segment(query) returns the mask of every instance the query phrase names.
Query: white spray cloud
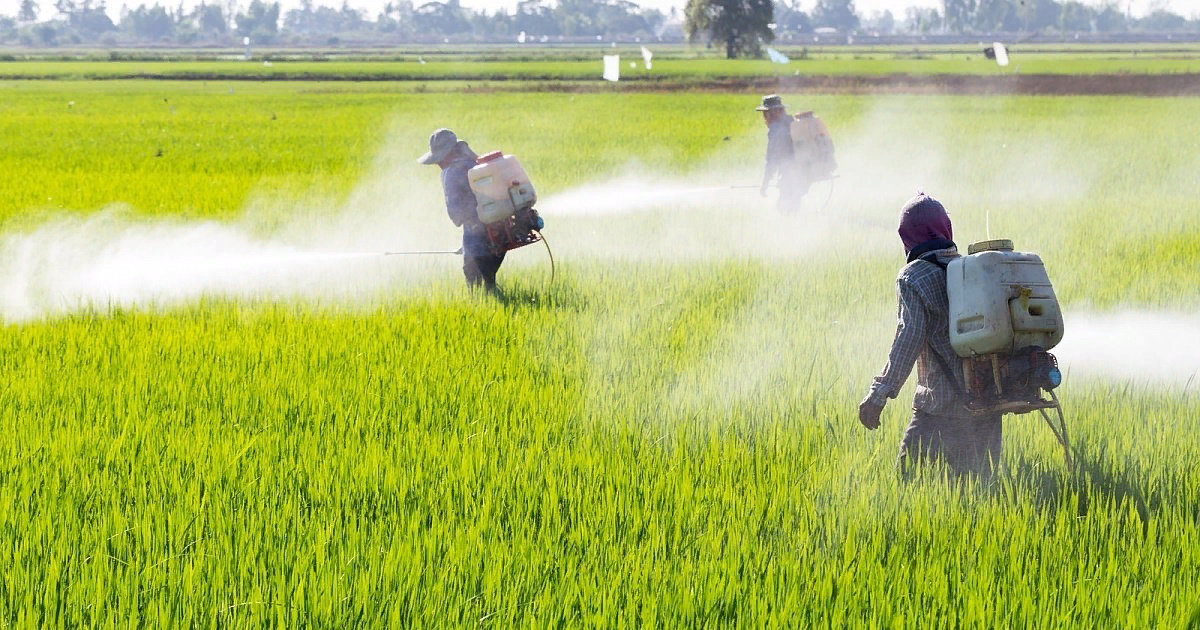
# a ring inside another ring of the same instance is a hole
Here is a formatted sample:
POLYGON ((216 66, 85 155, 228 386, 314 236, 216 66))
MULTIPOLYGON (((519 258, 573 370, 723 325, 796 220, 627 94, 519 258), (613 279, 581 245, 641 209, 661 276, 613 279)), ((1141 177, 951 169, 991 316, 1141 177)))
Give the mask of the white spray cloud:
POLYGON ((1066 318, 1066 333, 1062 342, 1054 351, 1068 377, 1098 378, 1133 382, 1141 384, 1186 385, 1200 380, 1200 314, 1136 311, 1124 311, 1109 314, 1071 313, 1066 318))
POLYGON ((256 239, 237 227, 213 223, 129 223, 110 211, 84 220, 63 219, 43 226, 31 233, 6 237, 0 257, 0 314, 7 322, 95 307, 173 304, 206 295, 285 297, 299 295, 317 296, 347 295, 388 285, 401 266, 380 264, 379 256, 355 252, 304 251, 285 242, 256 239))
POLYGON ((252 198, 240 220, 228 223, 135 218, 118 206, 84 217, 62 216, 30 230, 0 236, 0 320, 12 322, 59 315, 89 308, 171 306, 206 297, 283 299, 297 297, 367 305, 386 290, 428 281, 435 274, 451 274, 461 265, 459 256, 382 256, 383 251, 455 250, 460 236, 443 214, 436 176, 413 165, 405 172, 395 161, 383 161, 343 202, 306 194, 284 198, 265 193, 252 198))

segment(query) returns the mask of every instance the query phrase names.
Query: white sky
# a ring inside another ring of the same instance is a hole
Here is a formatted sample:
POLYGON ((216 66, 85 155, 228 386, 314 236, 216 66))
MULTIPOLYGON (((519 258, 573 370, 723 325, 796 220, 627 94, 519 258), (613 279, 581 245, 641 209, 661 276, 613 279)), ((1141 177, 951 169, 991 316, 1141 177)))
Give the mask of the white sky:
MULTIPOLYGON (((1162 6, 1185 17, 1193 18, 1200 16, 1200 0, 1119 0, 1121 6, 1129 8, 1135 16, 1145 15, 1151 7, 1162 6)), ((903 17, 904 9, 909 6, 940 7, 942 0, 856 0, 856 6, 860 15, 866 17, 877 11, 890 10, 899 18, 903 17)), ((501 8, 513 11, 518 0, 461 0, 462 5, 474 9, 484 8, 490 11, 501 8)), ((142 3, 149 5, 159 3, 169 7, 177 5, 179 0, 108 0, 109 13, 116 19, 116 15, 123 3, 132 7, 142 3)), ((657 8, 666 12, 673 6, 682 11, 685 0, 635 0, 639 5, 657 8)), ((389 0, 350 0, 351 6, 365 10, 373 18, 389 0)), ((0 0, 0 15, 16 16, 21 0, 0 0)), ((53 14, 53 0, 37 0, 41 10, 40 16, 43 20, 53 14)), ((284 11, 299 5, 299 0, 280 0, 284 11)), ((318 4, 340 6, 342 0, 314 0, 318 4)), ((815 5, 816 0, 802 0, 802 5, 808 11, 815 5)), ((198 0, 184 0, 185 7, 198 4, 198 0)), ((1099 0, 1082 0, 1088 4, 1099 4, 1099 0)), ((424 0, 413 0, 415 5, 420 5, 424 0)), ((241 5, 248 4, 249 0, 240 0, 241 5)))

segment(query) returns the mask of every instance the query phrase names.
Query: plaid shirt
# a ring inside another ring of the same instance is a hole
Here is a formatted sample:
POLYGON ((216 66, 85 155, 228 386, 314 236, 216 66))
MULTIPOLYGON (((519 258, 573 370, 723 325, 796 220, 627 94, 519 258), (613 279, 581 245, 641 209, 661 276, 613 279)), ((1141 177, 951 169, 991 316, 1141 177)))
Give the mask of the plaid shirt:
MULTIPOLYGON (((913 403, 913 409, 940 416, 959 416, 967 414, 956 382, 950 381, 942 367, 930 352, 937 352, 960 385, 963 381, 963 366, 949 342, 948 303, 945 272, 938 266, 927 261, 917 260, 903 268, 897 278, 898 325, 888 361, 881 374, 875 378, 868 395, 868 400, 881 407, 887 399, 896 397, 916 364, 918 373, 917 385, 913 403)), ((934 252, 943 264, 959 256, 955 247, 934 252)))

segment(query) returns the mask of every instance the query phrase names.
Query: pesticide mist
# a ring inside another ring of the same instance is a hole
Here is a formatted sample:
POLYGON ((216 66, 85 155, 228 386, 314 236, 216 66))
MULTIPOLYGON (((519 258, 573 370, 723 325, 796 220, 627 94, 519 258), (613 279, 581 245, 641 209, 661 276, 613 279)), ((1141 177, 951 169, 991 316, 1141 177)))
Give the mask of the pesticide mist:
POLYGON ((367 178, 345 200, 284 200, 267 192, 253 197, 237 222, 137 219, 118 206, 84 217, 59 217, 31 230, 0 236, 0 320, 19 321, 89 309, 104 310, 111 307, 168 307, 205 297, 286 299, 295 297, 341 304, 368 304, 385 290, 395 290, 459 268, 461 258, 452 255, 382 256, 383 252, 401 250, 455 250, 459 239, 449 222, 439 222, 431 186, 437 183, 407 181, 393 171, 367 178), (392 200, 402 198, 418 201, 401 206, 392 200), (424 183, 425 195, 413 195, 424 183))
POLYGON ((1068 377, 1099 378, 1124 382, 1178 386, 1193 385, 1200 376, 1200 315, 1164 312, 1124 311, 1110 314, 1068 313, 1066 319, 1066 333, 1062 342, 1054 351, 1068 377))

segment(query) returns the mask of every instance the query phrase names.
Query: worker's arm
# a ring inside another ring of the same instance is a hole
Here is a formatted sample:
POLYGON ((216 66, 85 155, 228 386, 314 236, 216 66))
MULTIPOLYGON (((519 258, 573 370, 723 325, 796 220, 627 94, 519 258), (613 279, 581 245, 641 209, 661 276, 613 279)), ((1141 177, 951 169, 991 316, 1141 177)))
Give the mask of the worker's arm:
POLYGON ((914 286, 902 277, 897 280, 898 312, 898 325, 888 360, 881 374, 875 378, 863 405, 882 409, 888 398, 895 398, 909 376, 925 344, 928 321, 927 309, 914 286))
POLYGON ((470 188, 465 172, 460 169, 450 168, 443 173, 443 185, 448 216, 456 226, 470 226, 478 221, 476 196, 470 188))
POLYGON ((785 124, 776 124, 768 128, 768 140, 764 170, 761 189, 764 193, 771 180, 794 158, 794 150, 792 144, 789 127, 785 124))

